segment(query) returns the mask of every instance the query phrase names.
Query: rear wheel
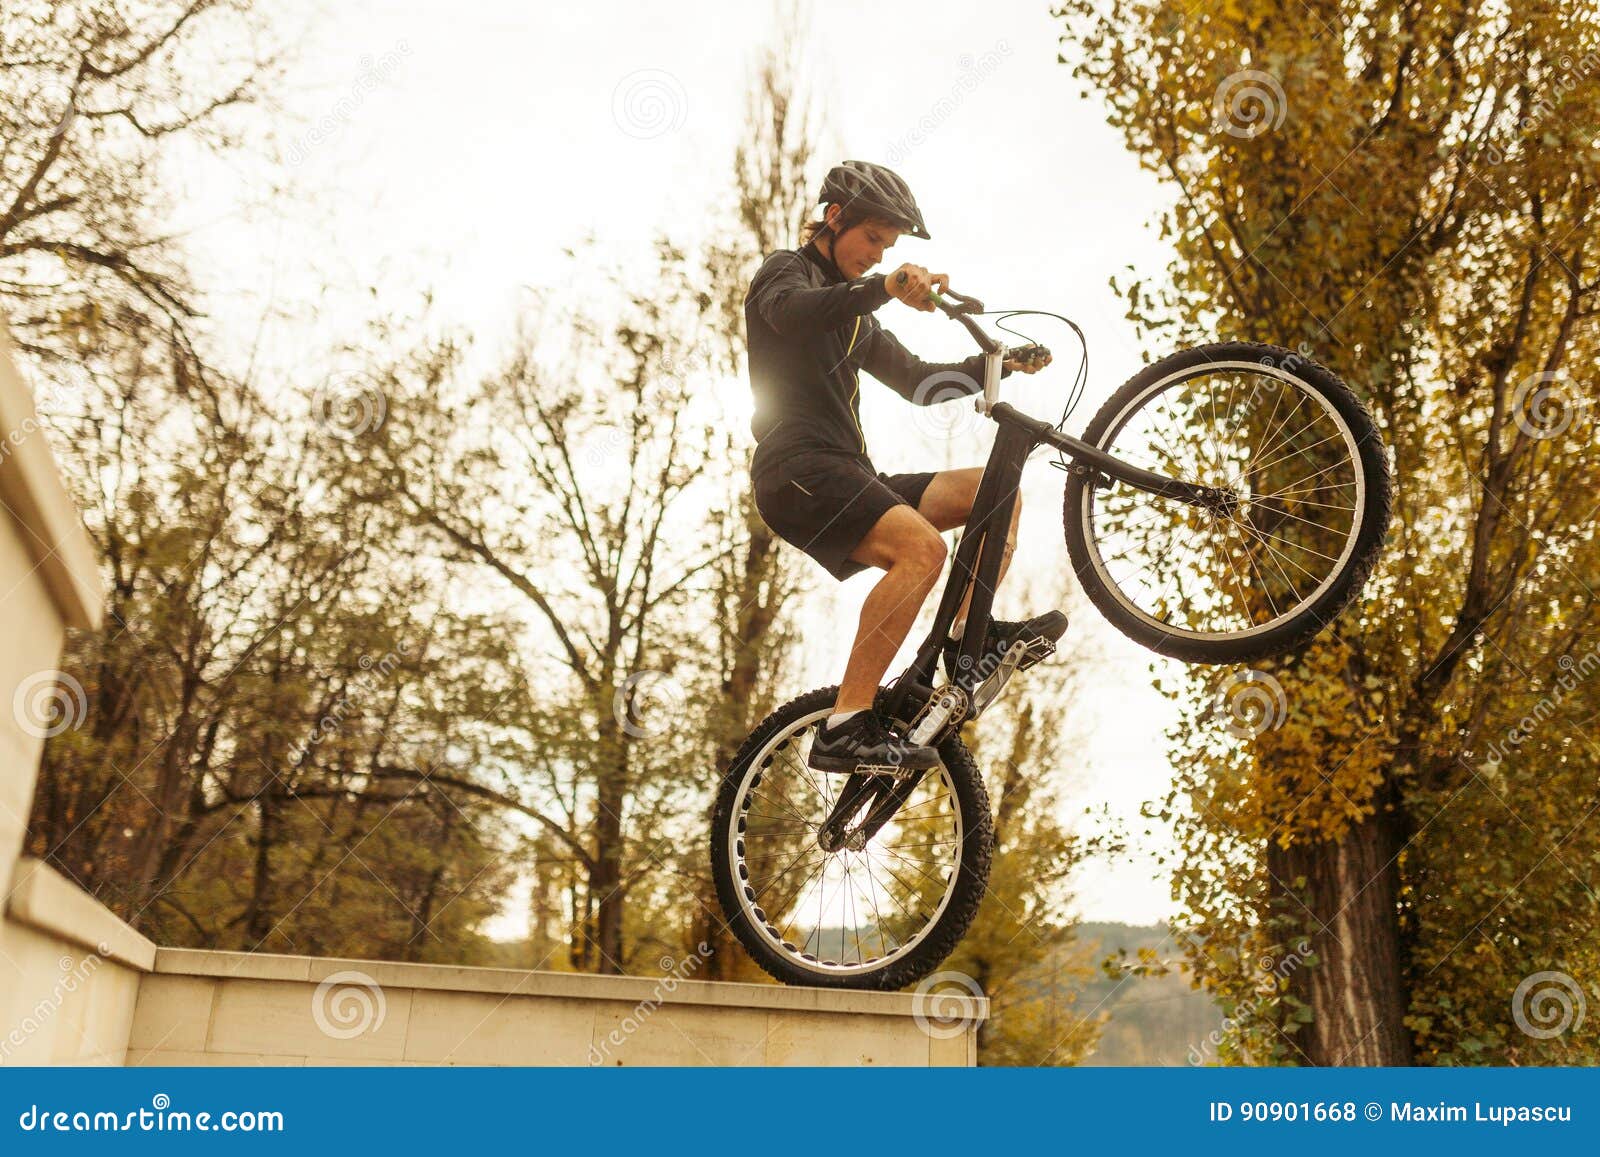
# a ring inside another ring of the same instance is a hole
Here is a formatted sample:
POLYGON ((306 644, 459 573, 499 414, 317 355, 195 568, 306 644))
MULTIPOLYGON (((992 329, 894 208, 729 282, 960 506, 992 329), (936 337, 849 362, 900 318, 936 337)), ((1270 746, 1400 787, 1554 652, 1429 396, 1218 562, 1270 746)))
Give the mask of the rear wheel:
POLYGON ((1237 663, 1270 657, 1303 645, 1338 615, 1359 591, 1379 556, 1390 516, 1391 486, 1387 461, 1372 419, 1348 386, 1324 367, 1279 347, 1233 341, 1186 350, 1148 366, 1117 391, 1095 416, 1083 439, 1126 463, 1212 489, 1217 499, 1203 507, 1166 499, 1100 476, 1070 474, 1064 501, 1064 525, 1070 557, 1087 596, 1119 630, 1158 653, 1192 662, 1237 663))
MULTIPOLYGON (((902 807, 869 839, 852 840, 829 852, 819 834, 849 776, 812 770, 805 764, 816 726, 834 708, 837 687, 814 690, 779 708, 751 733, 724 776, 714 811, 711 838, 713 875, 726 922, 758 965, 782 983, 820 987, 894 990, 916 982, 938 968, 971 925, 985 890, 990 865, 992 830, 987 794, 969 752, 956 736, 939 743, 940 765, 924 773, 902 807)), ((859 822, 875 795, 853 817, 859 822)))

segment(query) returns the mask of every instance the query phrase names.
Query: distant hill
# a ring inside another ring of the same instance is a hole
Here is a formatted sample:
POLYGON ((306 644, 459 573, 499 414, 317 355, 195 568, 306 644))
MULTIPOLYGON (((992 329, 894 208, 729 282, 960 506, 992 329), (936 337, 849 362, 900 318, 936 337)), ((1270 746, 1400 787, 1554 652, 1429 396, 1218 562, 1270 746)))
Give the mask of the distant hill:
MULTIPOLYGON (((1075 1011, 1085 1016, 1095 1009, 1110 1013, 1110 1021, 1103 1026, 1097 1049, 1081 1063, 1090 1066, 1182 1066, 1196 1063, 1195 1057, 1215 1060, 1215 1047, 1209 1044, 1211 1034, 1220 1029, 1222 1016, 1206 993, 1191 989, 1187 970, 1163 977, 1113 980, 1102 973, 1079 989, 1075 1011)), ((1122 948, 1132 957, 1140 947, 1149 947, 1166 959, 1181 957, 1180 947, 1169 937, 1166 925, 1138 926, 1116 923, 1083 923, 1077 927, 1078 942, 1085 946, 1099 945, 1092 956, 1096 962, 1122 948)))

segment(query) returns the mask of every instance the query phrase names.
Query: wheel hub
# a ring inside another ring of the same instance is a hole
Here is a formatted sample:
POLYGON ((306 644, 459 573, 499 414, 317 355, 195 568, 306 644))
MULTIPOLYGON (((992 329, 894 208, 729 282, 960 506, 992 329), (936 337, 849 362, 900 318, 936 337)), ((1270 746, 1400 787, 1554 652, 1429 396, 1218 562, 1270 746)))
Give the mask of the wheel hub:
POLYGON ((1243 504, 1243 498, 1238 492, 1230 488, 1225 488, 1201 486, 1197 488, 1201 507, 1215 514, 1231 519, 1238 516, 1243 504))

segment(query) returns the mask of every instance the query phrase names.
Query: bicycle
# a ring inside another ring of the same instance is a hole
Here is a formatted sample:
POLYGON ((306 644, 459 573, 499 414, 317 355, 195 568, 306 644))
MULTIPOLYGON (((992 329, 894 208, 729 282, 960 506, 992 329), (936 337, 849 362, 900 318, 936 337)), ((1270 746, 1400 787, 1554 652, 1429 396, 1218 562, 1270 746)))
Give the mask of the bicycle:
POLYGON ((1158 654, 1196 663, 1244 663, 1281 655, 1307 644, 1353 600, 1376 564, 1388 525, 1392 493, 1387 457, 1368 410, 1334 372, 1292 351, 1258 343, 1224 342, 1183 350, 1145 367, 1112 395, 1076 439, 1055 426, 998 400, 1001 364, 1011 351, 977 324, 983 303, 947 289, 935 306, 967 328, 985 355, 980 411, 999 426, 931 628, 908 667, 879 691, 877 705, 912 742, 935 745, 941 764, 926 772, 874 767, 842 777, 808 769, 805 757, 816 726, 833 708, 837 687, 818 688, 785 703, 754 728, 725 771, 713 814, 710 852, 717 893, 729 926, 757 964, 780 982, 833 988, 898 989, 926 977, 949 955, 974 920, 988 880, 993 824, 984 783, 959 731, 989 707, 1039 640, 1019 640, 999 661, 980 661, 1004 544, 1023 466, 1041 444, 1059 449, 1067 476, 1062 515, 1070 561, 1089 600, 1117 629, 1158 654), (938 683, 940 649, 968 586, 976 582, 953 678, 938 683))

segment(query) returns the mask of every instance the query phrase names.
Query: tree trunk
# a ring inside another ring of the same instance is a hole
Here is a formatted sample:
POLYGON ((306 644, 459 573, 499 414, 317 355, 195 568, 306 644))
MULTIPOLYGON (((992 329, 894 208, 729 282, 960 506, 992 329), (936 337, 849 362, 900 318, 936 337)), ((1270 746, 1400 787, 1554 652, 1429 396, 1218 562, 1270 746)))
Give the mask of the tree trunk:
POLYGON ((244 922, 246 940, 250 951, 259 951, 272 929, 270 902, 273 882, 272 876, 271 851, 277 836, 273 828, 274 810, 269 796, 263 792, 258 798, 257 805, 259 818, 252 891, 244 922))
POLYGON ((590 877, 590 893, 594 900, 594 956, 590 959, 598 974, 615 976, 622 972, 622 946, 625 897, 622 887, 622 814, 627 798, 627 745, 621 736, 614 733, 614 758, 599 776, 597 799, 595 868, 590 877))
POLYGON ((1272 843, 1267 852, 1275 907, 1306 919, 1313 929, 1310 939, 1318 960, 1316 966, 1297 968, 1291 975, 1291 993, 1313 1008, 1313 1020, 1291 1038, 1310 1064, 1322 1066, 1408 1066, 1414 1063, 1412 1036, 1402 1021, 1408 1006, 1399 913, 1398 855, 1403 845, 1391 784, 1386 782, 1376 795, 1377 813, 1349 829, 1341 840, 1298 843, 1285 850, 1272 843))

